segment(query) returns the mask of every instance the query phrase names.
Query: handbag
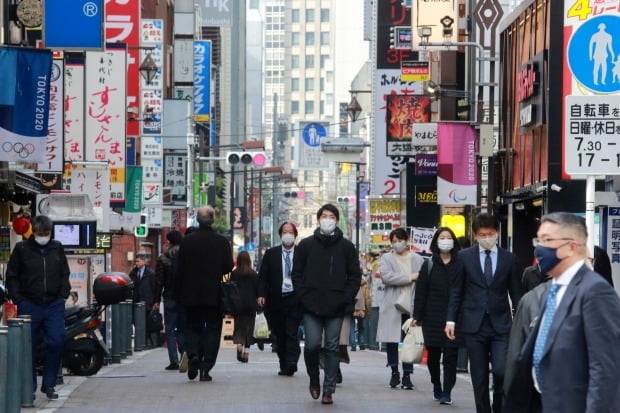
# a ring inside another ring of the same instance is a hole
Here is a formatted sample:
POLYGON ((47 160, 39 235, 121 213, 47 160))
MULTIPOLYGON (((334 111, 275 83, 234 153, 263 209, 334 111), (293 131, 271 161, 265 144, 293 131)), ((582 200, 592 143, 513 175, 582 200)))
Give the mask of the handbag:
POLYGON ((403 340, 400 358, 402 363, 419 363, 422 359, 424 347, 424 339, 422 329, 420 326, 411 326, 412 319, 408 319, 402 326, 402 329, 405 333, 405 337, 403 340))
POLYGON ((253 334, 254 339, 268 339, 270 335, 270 332, 266 318, 263 312, 261 312, 256 314, 254 327, 253 334))
POLYGON ((409 315, 411 314, 412 300, 412 289, 414 288, 411 284, 406 286, 401 286, 399 294, 394 304, 395 308, 402 313, 409 315))
POLYGON ((228 274, 219 284, 220 289, 221 307, 223 313, 226 314, 235 315, 240 314, 243 308, 243 304, 239 287, 235 281, 231 280, 228 274))

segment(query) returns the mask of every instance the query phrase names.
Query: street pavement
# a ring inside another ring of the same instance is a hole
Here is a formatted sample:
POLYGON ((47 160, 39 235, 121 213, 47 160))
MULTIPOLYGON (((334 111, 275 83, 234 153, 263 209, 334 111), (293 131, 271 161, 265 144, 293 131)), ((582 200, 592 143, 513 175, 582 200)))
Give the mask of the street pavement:
POLYGON ((384 413, 414 411, 418 413, 447 411, 453 413, 475 412, 470 376, 459 372, 455 388, 452 393, 453 406, 439 405, 432 397, 432 387, 426 365, 416 365, 412 378, 416 388, 412 391, 388 388, 390 370, 386 366, 386 353, 369 350, 350 352, 351 364, 341 364, 344 380, 337 388, 332 406, 325 406, 310 397, 303 356, 299 364, 299 371, 292 377, 278 376, 277 356, 266 346, 264 351, 259 351, 253 345, 248 364, 236 362, 236 350, 220 348, 217 364, 211 372, 213 382, 188 381, 186 374, 163 370, 168 363, 167 349, 161 348, 136 353, 118 364, 106 366, 95 376, 88 377, 64 376, 64 384, 58 385, 59 400, 47 401, 39 390, 34 408, 25 408, 21 412, 66 413, 112 412, 150 413, 161 412, 273 413, 284 412, 304 413, 323 410, 334 412, 379 412, 384 413))

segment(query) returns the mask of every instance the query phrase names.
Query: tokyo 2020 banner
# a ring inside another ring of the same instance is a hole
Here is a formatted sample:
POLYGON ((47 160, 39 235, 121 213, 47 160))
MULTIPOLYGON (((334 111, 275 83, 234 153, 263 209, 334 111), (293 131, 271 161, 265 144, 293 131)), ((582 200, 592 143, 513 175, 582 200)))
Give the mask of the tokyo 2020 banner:
POLYGON ((437 183, 438 205, 477 205, 477 169, 475 143, 476 139, 476 132, 469 124, 438 123, 438 174, 437 183))

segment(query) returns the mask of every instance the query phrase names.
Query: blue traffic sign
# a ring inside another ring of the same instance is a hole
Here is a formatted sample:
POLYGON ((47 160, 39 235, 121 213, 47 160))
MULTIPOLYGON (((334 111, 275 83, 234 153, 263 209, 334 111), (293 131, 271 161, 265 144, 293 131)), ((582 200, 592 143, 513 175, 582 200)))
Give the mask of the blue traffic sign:
POLYGON ((327 136, 326 130, 324 126, 318 123, 313 122, 306 125, 303 130, 303 139, 306 144, 311 147, 320 147, 320 140, 327 136))
POLYGON ((579 27, 571 37, 569 41, 567 56, 569 67, 576 80, 591 91, 602 93, 614 93, 620 91, 620 16, 605 15, 590 19, 579 27))

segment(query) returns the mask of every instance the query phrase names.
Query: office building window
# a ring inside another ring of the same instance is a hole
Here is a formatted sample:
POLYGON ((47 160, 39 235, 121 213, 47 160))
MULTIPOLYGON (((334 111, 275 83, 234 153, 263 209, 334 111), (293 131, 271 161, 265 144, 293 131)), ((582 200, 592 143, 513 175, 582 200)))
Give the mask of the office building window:
POLYGON ((306 9, 306 20, 305 18, 306 23, 313 23, 314 21, 314 9, 306 9))
POLYGON ((330 12, 330 10, 328 9, 321 9, 320 12, 320 21, 326 23, 324 22, 329 22, 330 12))
POLYGON ((308 91, 314 91, 314 78, 309 77, 311 78, 305 78, 305 90, 308 91))
POLYGON ((330 37, 330 36, 329 32, 321 32, 320 35, 320 44, 323 45, 329 45, 330 37))
POLYGON ((292 45, 299 45, 300 43, 300 33, 298 32, 292 32, 291 35, 291 41, 292 45))
POLYGON ((320 115, 324 115, 325 113, 325 103, 322 99, 320 102, 320 115))
POLYGON ((306 115, 313 114, 314 112, 314 101, 312 100, 306 100, 305 103, 305 113, 306 115))
POLYGON ((300 19, 300 10, 298 9, 293 9, 292 12, 292 22, 295 23, 299 23, 300 19))
POLYGON ((325 80, 322 76, 320 79, 320 90, 321 92, 325 90, 325 80))
POLYGON ((320 55, 320 68, 323 69, 324 69, 326 65, 326 61, 330 58, 329 57, 328 55, 320 55))
POLYGON ((308 69, 314 68, 314 55, 306 55, 305 58, 305 67, 308 69))
POLYGON ((294 114, 299 114, 299 101, 291 101, 291 113, 294 114))
POLYGON ((307 46, 311 46, 315 44, 315 36, 314 32, 306 32, 305 39, 305 45, 307 46))
POLYGON ((291 90, 294 91, 299 91, 299 87, 300 83, 299 82, 299 78, 292 78, 291 81, 291 90))
POLYGON ((297 69, 299 68, 300 58, 299 60, 299 55, 292 55, 291 58, 291 66, 293 69, 297 69))

